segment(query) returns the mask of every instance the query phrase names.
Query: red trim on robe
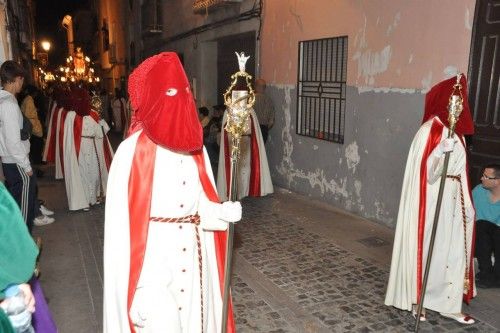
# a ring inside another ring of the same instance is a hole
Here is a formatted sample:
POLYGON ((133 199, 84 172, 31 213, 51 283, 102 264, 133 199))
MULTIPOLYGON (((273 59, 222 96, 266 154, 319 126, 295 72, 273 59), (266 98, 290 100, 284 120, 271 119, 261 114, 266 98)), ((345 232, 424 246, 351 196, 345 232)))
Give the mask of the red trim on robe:
POLYGON ((139 278, 142 270, 148 233, 152 195, 152 188, 154 172, 156 152, 157 146, 142 132, 139 136, 137 142, 132 163, 128 186, 129 215, 130 231, 130 265, 128 289, 127 300, 127 315, 131 332, 135 333, 134 325, 130 317, 130 310, 139 278))
POLYGON ((59 135, 59 143, 58 141, 59 149, 59 153, 61 168, 62 173, 64 176, 64 151, 63 147, 64 135, 64 128, 65 120, 67 115, 67 111, 61 108, 60 110, 62 110, 59 112, 62 112, 60 120, 59 135))
MULTIPOLYGON (((145 252, 149 225, 152 194, 152 189, 157 145, 152 142, 143 131, 139 136, 133 158, 128 190, 130 225, 130 262, 129 281, 127 299, 127 313, 131 332, 135 333, 135 329, 130 317, 130 310, 135 292, 142 268, 145 252)), ((217 194, 206 172, 203 151, 200 151, 192 155, 197 165, 201 184, 209 200, 215 202, 219 202, 217 194)), ((221 294, 223 289, 226 242, 226 232, 215 231, 214 234, 216 256, 221 289, 221 294)), ((233 315, 232 305, 230 302, 228 310, 228 333, 235 333, 235 327, 233 315)))
POLYGON ((98 113, 96 111, 92 110, 91 110, 89 114, 91 118, 93 118, 97 124, 98 123, 99 123, 100 118, 98 113))
POLYGON ((441 122, 434 119, 431 128, 422 157, 420 169, 420 189, 419 208, 418 231, 417 254, 417 302, 420 303, 422 284, 422 273, 423 245, 426 217, 426 199, 427 177, 427 160, 435 147, 440 143, 444 126, 441 122))
MULTIPOLYGON (((250 118, 251 128, 251 135, 250 148, 251 152, 250 163, 250 174, 248 196, 255 197, 261 197, 261 174, 259 148, 257 140, 256 130, 253 122, 250 118)), ((224 150, 226 185, 226 195, 229 197, 231 167, 230 166, 230 152, 228 141, 229 143, 227 132, 228 131, 224 130, 224 150)))
POLYGON ((46 144, 48 145, 47 152, 46 156, 44 156, 44 161, 47 162, 51 163, 55 162, 55 148, 57 143, 56 142, 57 120, 60 109, 61 108, 56 108, 51 114, 49 122, 50 122, 50 133, 48 133, 47 138, 46 144))
MULTIPOLYGON (((227 240, 227 232, 221 231, 214 231, 215 251, 216 253, 217 265, 219 276, 219 282, 222 297, 223 297, 224 285, 224 276, 227 240)), ((220 202, 217 193, 210 180, 206 171, 203 151, 201 150, 192 155, 197 165, 201 184, 205 193, 210 201, 218 203, 220 202)), ((235 328, 232 305, 231 297, 229 297, 227 332, 230 333, 235 332, 235 328)))
POLYGON ((77 162, 79 159, 79 153, 81 145, 81 138, 83 121, 83 117, 82 117, 77 114, 76 114, 74 119, 73 130, 74 139, 74 143, 76 154, 77 162))
POLYGON ((103 146, 104 156, 106 168, 108 171, 109 173, 109 171, 113 157, 111 145, 109 141, 108 136, 104 134, 103 141, 103 146))
MULTIPOLYGON (((473 227, 471 242, 471 247, 469 265, 468 264, 469 270, 468 274, 469 284, 469 289, 467 293, 463 295, 463 300, 468 306, 474 296, 473 293, 475 283, 474 270, 473 270, 475 251, 475 240, 476 226, 475 217, 474 215, 472 229, 473 227)), ((472 192, 470 180, 469 176, 469 162, 467 157, 466 159, 466 170, 468 190, 469 197, 470 197, 472 201, 472 192)), ((467 152, 465 141, 463 136, 459 135, 460 141, 467 152)))
POLYGON ((248 196, 257 197, 261 196, 261 188, 260 161, 259 148, 257 140, 256 130, 255 128, 253 119, 250 119, 251 125, 251 140, 250 144, 251 152, 251 165, 249 185, 249 192, 248 196))

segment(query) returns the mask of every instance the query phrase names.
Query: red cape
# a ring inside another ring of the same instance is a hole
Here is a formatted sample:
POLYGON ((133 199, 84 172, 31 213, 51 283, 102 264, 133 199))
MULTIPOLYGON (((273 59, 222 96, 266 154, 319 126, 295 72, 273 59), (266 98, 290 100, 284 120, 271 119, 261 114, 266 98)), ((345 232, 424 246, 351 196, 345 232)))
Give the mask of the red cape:
MULTIPOLYGON (((148 234, 152 196, 152 189, 157 145, 149 139, 144 130, 138 138, 133 158, 128 187, 130 230, 130 264, 129 279, 127 301, 127 311, 129 318, 129 324, 131 332, 136 333, 129 314, 135 292, 142 268, 145 252, 148 234)), ((206 172, 203 151, 199 151, 192 153, 193 158, 197 164, 200 180, 205 193, 210 201, 219 202, 217 194, 206 172)), ((222 295, 224 282, 224 269, 226 245, 226 232, 214 231, 215 248, 221 289, 222 295)), ((228 322, 227 332, 231 333, 235 332, 235 327, 232 308, 230 303, 228 314, 228 322)))

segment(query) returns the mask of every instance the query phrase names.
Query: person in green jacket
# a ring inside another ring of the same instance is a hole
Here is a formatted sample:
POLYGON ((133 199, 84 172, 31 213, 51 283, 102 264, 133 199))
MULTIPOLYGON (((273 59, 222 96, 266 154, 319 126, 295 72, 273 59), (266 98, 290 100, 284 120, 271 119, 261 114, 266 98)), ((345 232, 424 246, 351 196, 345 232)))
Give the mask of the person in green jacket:
MULTIPOLYGON (((4 290, 10 285, 17 284, 24 293, 26 303, 30 311, 34 312, 35 308, 34 296, 28 283, 33 274, 39 250, 31 236, 21 214, 19 207, 3 184, 0 182, 0 306, 5 300, 4 290)), ((10 323, 1 306, 0 308, 0 332, 13 332, 10 323)))

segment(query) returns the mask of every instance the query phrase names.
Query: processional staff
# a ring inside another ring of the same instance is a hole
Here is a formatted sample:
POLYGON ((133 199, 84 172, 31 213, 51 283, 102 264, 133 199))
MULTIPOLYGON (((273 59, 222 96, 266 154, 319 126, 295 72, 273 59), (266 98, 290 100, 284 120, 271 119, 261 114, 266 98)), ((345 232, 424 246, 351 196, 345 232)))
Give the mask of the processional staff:
MULTIPOLYGON (((422 285, 420 297, 419 300, 417 297, 418 307, 416 318, 415 332, 418 332, 420 317, 422 312, 428 277, 430 265, 432 257, 435 238, 441 207, 450 156, 451 151, 445 152, 445 158, 441 175, 440 184, 436 206, 433 223, 430 241, 422 285)), ((448 138, 452 138, 454 134, 456 125, 463 108, 462 86, 460 82, 462 74, 458 74, 456 83, 453 87, 453 91, 449 99, 448 110, 449 115, 448 116, 449 127, 448 138)), ((465 277, 464 284, 464 288, 467 289, 470 287, 470 282, 467 277, 465 277)))
MULTIPOLYGON (((255 102, 255 94, 251 84, 252 76, 247 73, 245 69, 246 61, 250 58, 243 53, 236 53, 240 70, 231 76, 231 84, 224 94, 224 103, 227 108, 227 121, 224 128, 228 133, 230 137, 231 155, 231 163, 230 180, 229 197, 231 201, 237 201, 237 170, 238 160, 240 156, 240 142, 241 138, 249 129, 250 111, 255 102), (245 78, 247 90, 234 90, 239 78, 245 78)), ((234 231, 234 225, 229 222, 227 233, 227 240, 225 268, 223 296, 222 327, 222 333, 227 332, 227 327, 229 300, 231 273, 231 267, 234 231)))

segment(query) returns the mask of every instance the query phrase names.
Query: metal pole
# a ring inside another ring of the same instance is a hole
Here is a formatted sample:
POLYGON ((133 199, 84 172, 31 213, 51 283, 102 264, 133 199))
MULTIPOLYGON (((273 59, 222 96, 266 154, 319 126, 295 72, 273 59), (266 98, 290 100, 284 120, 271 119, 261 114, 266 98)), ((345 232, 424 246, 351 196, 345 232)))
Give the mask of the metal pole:
POLYGON ((418 332, 419 325, 420 321, 420 317, 422 312, 423 306, 427 283, 429 272, 430 265, 432 257, 437 227, 439 220, 440 211, 441 207, 444 190, 448 167, 450 155, 451 152, 446 152, 441 177, 440 184, 434 217, 433 225, 426 263, 424 273, 420 298, 417 311, 415 328, 415 332, 418 332))
MULTIPOLYGON (((222 318, 222 333, 226 333, 227 328, 229 301, 230 287, 231 276, 232 260, 232 256, 234 233, 234 223, 228 223, 226 253, 224 275, 223 303, 222 318)), ((231 145, 232 149, 231 154, 231 165, 230 182, 229 197, 231 201, 237 201, 237 168, 238 156, 240 140, 232 138, 231 140, 232 144, 231 145)))
MULTIPOLYGON (((437 228, 441 207, 450 156, 451 151, 445 152, 445 158, 441 175, 440 183, 433 224, 428 252, 420 297, 421 298, 416 300, 419 302, 417 311, 415 328, 415 332, 418 332, 419 325, 423 307, 429 272, 437 228)), ((462 85, 461 81, 462 79, 462 74, 458 74, 456 78, 456 82, 453 86, 453 90, 448 102, 448 118, 449 126, 448 139, 452 138, 454 135, 456 125, 460 115, 463 110, 462 85)))

